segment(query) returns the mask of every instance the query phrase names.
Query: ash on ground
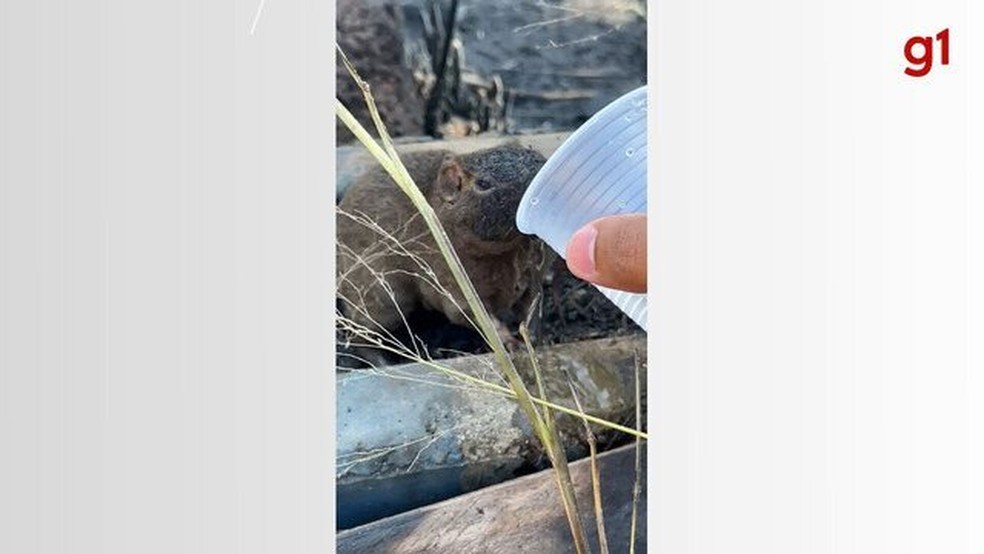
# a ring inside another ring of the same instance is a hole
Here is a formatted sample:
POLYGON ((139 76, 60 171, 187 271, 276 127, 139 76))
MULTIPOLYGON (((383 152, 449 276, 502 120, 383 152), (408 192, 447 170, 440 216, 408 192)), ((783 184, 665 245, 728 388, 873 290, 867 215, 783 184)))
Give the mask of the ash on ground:
MULTIPOLYGON (((470 0, 342 0, 338 2, 337 35, 340 46, 372 88, 382 116, 393 136, 429 135, 447 137, 493 132, 508 134, 573 130, 612 100, 646 83, 646 4, 644 0, 517 0, 505 3, 470 0)), ((361 93, 339 61, 336 71, 339 98, 368 128, 372 128, 361 93)), ((338 126, 340 142, 350 142, 353 138, 343 126, 338 126)))
MULTIPOLYGON (((564 261, 558 257, 546 276, 542 294, 540 322, 533 324, 536 331, 535 347, 606 337, 624 336, 643 333, 640 328, 595 287, 573 276, 567 268, 564 261)), ((404 344, 421 344, 432 359, 442 359, 464 355, 489 353, 490 349, 476 330, 451 323, 443 314, 435 311, 418 310, 408 316, 407 324, 414 332, 414 338, 401 331, 395 332, 404 344)), ((362 359, 366 354, 346 347, 346 337, 338 335, 338 368, 359 368, 368 365, 362 359)), ((395 356, 384 357, 387 363, 406 362, 395 356)))

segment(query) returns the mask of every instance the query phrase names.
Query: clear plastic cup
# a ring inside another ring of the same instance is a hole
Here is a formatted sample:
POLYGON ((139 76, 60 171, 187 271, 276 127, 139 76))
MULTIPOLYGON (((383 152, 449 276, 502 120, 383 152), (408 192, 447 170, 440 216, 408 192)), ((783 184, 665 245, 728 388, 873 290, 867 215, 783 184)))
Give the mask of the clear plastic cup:
MULTIPOLYGON (((561 256, 565 256, 567 242, 573 233, 592 220, 605 216, 647 212, 647 181, 646 121, 647 93, 645 86, 626 94, 606 106, 575 131, 548 160, 532 181, 520 203, 517 214, 517 228, 524 233, 537 235, 561 256)), ((647 300, 645 294, 628 293, 603 287, 596 287, 641 328, 646 330, 647 300)))

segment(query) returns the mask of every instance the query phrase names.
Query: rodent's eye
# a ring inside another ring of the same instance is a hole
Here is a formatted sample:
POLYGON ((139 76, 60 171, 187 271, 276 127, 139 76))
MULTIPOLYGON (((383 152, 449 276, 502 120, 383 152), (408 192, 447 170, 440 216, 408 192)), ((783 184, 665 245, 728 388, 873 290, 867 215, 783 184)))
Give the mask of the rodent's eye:
POLYGON ((485 191, 494 188, 494 182, 487 178, 483 177, 479 177, 475 182, 475 186, 478 190, 485 191))

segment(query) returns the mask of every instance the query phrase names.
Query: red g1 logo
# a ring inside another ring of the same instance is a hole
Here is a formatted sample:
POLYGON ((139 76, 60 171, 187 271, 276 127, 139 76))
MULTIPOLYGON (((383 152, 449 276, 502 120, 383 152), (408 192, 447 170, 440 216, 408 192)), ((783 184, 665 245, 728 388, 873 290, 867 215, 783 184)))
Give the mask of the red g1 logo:
POLYGON ((904 50, 905 56, 910 66, 905 68, 904 73, 912 77, 923 77, 929 74, 932 69, 935 46, 936 41, 940 43, 940 65, 949 65, 949 28, 939 32, 935 37, 927 36, 914 36, 906 42, 904 50))

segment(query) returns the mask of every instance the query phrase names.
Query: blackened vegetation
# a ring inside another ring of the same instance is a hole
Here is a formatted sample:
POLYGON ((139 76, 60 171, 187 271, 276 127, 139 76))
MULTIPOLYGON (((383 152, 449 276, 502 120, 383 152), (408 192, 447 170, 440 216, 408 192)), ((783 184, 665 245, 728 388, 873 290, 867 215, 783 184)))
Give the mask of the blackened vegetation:
POLYGON ((546 344, 556 344, 596 338, 629 335, 643 332, 638 326, 593 286, 573 276, 567 269, 564 260, 557 258, 547 274, 543 297, 542 318, 543 339, 546 344))
MULTIPOLYGON (((412 73, 405 63, 404 48, 404 14, 398 4, 368 2, 364 0, 339 0, 336 11, 337 42, 363 77, 370 85, 375 100, 390 133, 394 136, 420 136, 423 131, 424 99, 415 87, 412 73)), ((374 129, 361 91, 339 59, 336 63, 337 97, 367 129, 374 129)), ((355 138, 342 123, 338 121, 336 128, 339 143, 349 143, 355 138)))
MULTIPOLYGON (((424 132, 432 136, 439 136, 438 122, 443 119, 440 107, 446 93, 446 88, 445 84, 448 79, 449 67, 448 61, 451 56, 454 33, 457 18, 458 0, 451 0, 446 16, 442 18, 438 3, 432 2, 431 18, 432 30, 428 37, 429 50, 436 79, 435 85, 430 92, 425 113, 424 132)), ((457 51, 455 73, 460 76, 461 66, 460 47, 457 51)), ((455 88, 451 88, 452 92, 456 92, 455 88)))
MULTIPOLYGON (((392 135, 451 137, 491 132, 563 131, 577 127, 610 101, 646 82, 646 31, 644 0, 514 0, 506 3, 469 0, 340 0, 338 7, 338 42, 370 85, 392 135)), ((339 97, 363 123, 368 123, 360 93, 340 64, 336 68, 339 97)), ((341 128, 339 142, 351 142, 351 135, 341 128)))

